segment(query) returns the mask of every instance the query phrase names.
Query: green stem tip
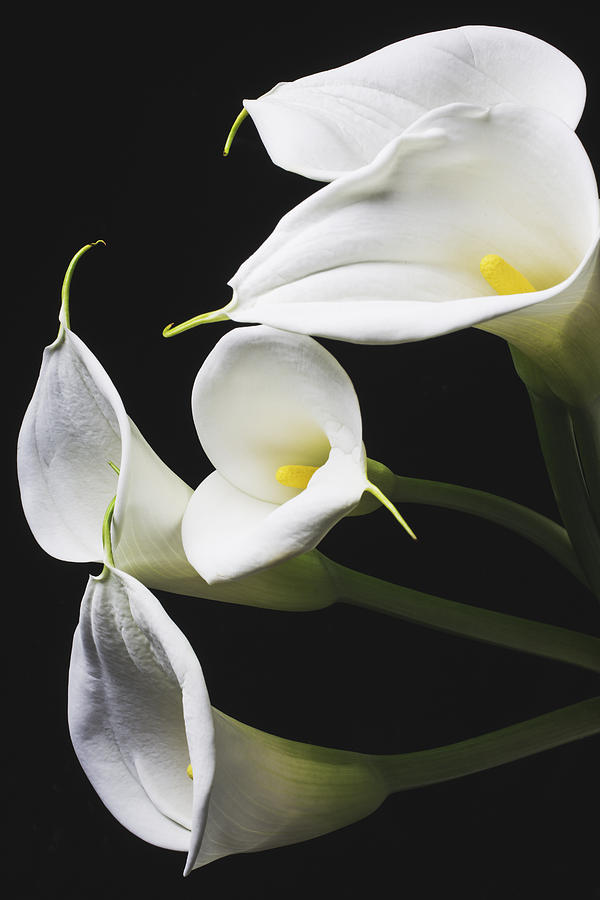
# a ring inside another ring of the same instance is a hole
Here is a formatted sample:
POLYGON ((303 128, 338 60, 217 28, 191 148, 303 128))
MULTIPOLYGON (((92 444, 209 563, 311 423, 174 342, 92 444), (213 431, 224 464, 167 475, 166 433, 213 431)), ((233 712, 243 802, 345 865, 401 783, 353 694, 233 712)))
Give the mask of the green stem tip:
POLYGON ((71 280, 79 259, 91 248, 100 244, 107 246, 103 238, 82 247, 72 258, 67 268, 63 281, 61 292, 61 307, 59 316, 59 320, 66 328, 70 328, 70 323, 69 300, 71 280))
POLYGON ((220 309, 198 315, 178 325, 171 323, 164 328, 162 334, 164 338, 172 337, 183 332, 191 329, 199 325, 222 321, 226 321, 229 317, 228 313, 236 304, 235 295, 228 304, 220 309))
POLYGON ((417 540, 417 537, 412 529, 399 512, 396 507, 374 483, 368 482, 367 491, 379 500, 384 507, 388 509, 412 539, 417 540))
POLYGON ((231 145, 239 127, 248 114, 247 110, 244 107, 235 120, 228 135, 223 151, 223 155, 224 157, 228 156, 231 145))
POLYGON ((111 526, 116 498, 116 494, 110 502, 105 513, 102 528, 102 539, 104 552, 107 563, 113 567, 115 566, 112 548, 111 533, 111 526))

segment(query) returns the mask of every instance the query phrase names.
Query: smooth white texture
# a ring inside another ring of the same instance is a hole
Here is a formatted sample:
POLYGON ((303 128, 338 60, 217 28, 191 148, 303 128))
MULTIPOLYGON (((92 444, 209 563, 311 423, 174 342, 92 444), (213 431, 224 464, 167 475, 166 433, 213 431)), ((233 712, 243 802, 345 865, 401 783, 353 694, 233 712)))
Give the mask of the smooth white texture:
POLYGON ((478 327, 496 334, 510 342, 537 364, 551 392, 572 407, 591 408, 600 398, 600 231, 579 266, 571 276, 555 288, 545 291, 540 301, 516 312, 482 323, 478 327))
POLYGON ((108 503, 117 493, 112 530, 112 544, 116 565, 148 586, 185 595, 270 608, 302 610, 324 607, 336 600, 334 588, 319 553, 308 554, 270 570, 244 578, 243 584, 223 584, 210 587, 186 559, 181 539, 181 521, 193 491, 158 458, 127 415, 121 399, 109 376, 91 351, 73 332, 64 329, 57 340, 44 351, 41 372, 19 434, 17 453, 19 483, 25 515, 37 542, 51 555, 67 561, 103 561, 102 522, 108 503), (109 467, 108 460, 120 467, 120 477, 109 467))
POLYGON ((62 330, 56 341, 44 350, 40 374, 20 430, 17 447, 18 476, 24 512, 35 538, 45 551, 57 558, 72 561, 101 561, 102 557, 101 524, 107 505, 116 492, 117 477, 108 464, 108 459, 121 466, 121 428, 129 432, 128 420, 119 396, 103 368, 75 334, 62 330))
POLYGON ((163 610, 159 602, 142 584, 119 570, 107 568, 101 578, 90 578, 82 603, 79 623, 74 636, 68 688, 68 722, 73 745, 84 771, 105 805, 125 827, 148 842, 171 849, 187 851, 189 867, 197 855, 204 828, 215 765, 214 732, 211 707, 200 664, 185 637, 163 610), (190 761, 195 775, 192 782, 185 772, 190 761))
POLYGON ((538 317, 553 316, 555 304, 544 303, 554 297, 567 297, 570 310, 582 302, 598 306, 597 294, 588 295, 595 282, 584 273, 598 241, 600 225, 596 180, 588 156, 574 132, 557 117, 538 109, 504 104, 489 109, 455 104, 430 112, 384 148, 373 163, 322 188, 285 216, 260 248, 241 267, 230 282, 238 303, 229 313, 237 322, 258 321, 278 328, 362 343, 393 343, 423 339, 487 321, 495 318, 536 304, 538 317), (488 253, 497 253, 525 275, 538 289, 535 293, 498 296, 478 271, 480 259, 488 253))
POLYGON ((287 845, 314 838, 353 823, 373 812, 391 792, 375 756, 302 744, 258 731, 213 709, 215 731, 216 767, 209 805, 208 818, 195 868, 235 853, 258 851, 287 845))
POLYGON ((224 856, 276 847, 312 838, 354 822, 376 809, 391 790, 378 770, 376 757, 293 742, 256 730, 211 708, 200 664, 189 643, 152 594, 137 581, 119 570, 107 568, 101 578, 90 578, 81 607, 80 621, 74 636, 69 676, 68 717, 73 747, 90 782, 107 808, 128 830, 152 844, 188 853, 184 873, 224 856), (191 761, 193 781, 185 773, 191 761))
POLYGON ((529 34, 493 26, 472 25, 410 37, 385 47, 344 66, 280 84, 258 99, 243 101, 272 160, 281 167, 324 182, 369 163, 383 147, 427 111, 456 101, 489 106, 504 102, 535 106, 557 114, 575 129, 583 110, 586 92, 584 79, 578 67, 558 49, 529 34))
POLYGON ((113 535, 114 558, 128 560, 128 569, 139 573, 147 567, 163 570, 185 563, 179 534, 182 515, 192 491, 155 454, 126 413, 122 400, 105 370, 84 343, 71 331, 63 328, 57 340, 44 351, 40 375, 21 427, 17 449, 18 476, 25 515, 36 540, 51 556, 70 561, 103 561, 101 533, 103 517, 110 500, 116 495, 113 535), (121 469, 119 478, 109 465, 109 460, 121 469))
POLYGON ((352 383, 338 362, 314 339, 261 326, 230 331, 215 346, 200 369, 193 388, 192 411, 200 442, 216 471, 201 483, 186 511, 182 528, 183 545, 189 561, 209 583, 247 575, 314 548, 328 530, 357 505, 367 485, 360 410, 352 383), (280 484, 275 478, 278 467, 292 463, 319 467, 303 492, 280 484))

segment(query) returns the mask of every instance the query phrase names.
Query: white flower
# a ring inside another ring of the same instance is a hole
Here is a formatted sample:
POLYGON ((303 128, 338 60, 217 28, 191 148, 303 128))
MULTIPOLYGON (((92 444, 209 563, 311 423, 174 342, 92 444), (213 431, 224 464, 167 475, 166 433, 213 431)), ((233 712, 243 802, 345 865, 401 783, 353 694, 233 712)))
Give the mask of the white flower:
POLYGON ((181 522, 193 490, 160 460, 127 414, 119 393, 97 358, 67 324, 62 310, 62 325, 57 339, 44 351, 40 375, 20 430, 17 451, 18 476, 24 513, 35 538, 45 551, 58 559, 79 562, 103 562, 102 521, 109 502, 116 495, 112 531, 112 546, 117 565, 150 587, 192 596, 279 609, 312 609, 328 605, 336 599, 333 584, 319 554, 307 554, 274 569, 244 579, 244 584, 209 586, 186 559, 181 539, 181 522), (109 463, 120 469, 119 478, 109 463))
POLYGON ((425 112, 455 101, 489 106, 506 101, 544 108, 562 117, 571 127, 576 127, 585 102, 585 82, 577 66, 556 48, 533 36, 505 28, 477 24, 415 36, 383 48, 350 64, 278 85, 257 100, 244 100, 244 108, 251 116, 272 160, 284 168, 324 182, 371 162, 380 150, 425 112))
POLYGON ((186 872, 226 855, 281 846, 312 838, 354 822, 376 809, 391 790, 383 774, 377 771, 373 757, 291 742, 251 728, 212 708, 200 664, 189 642, 142 583, 107 565, 101 577, 89 579, 73 644, 69 677, 68 718, 73 747, 91 784, 112 814, 130 831, 154 845, 187 852, 186 872))
POLYGON ((373 492, 400 518, 398 513, 368 480, 360 411, 355 391, 347 374, 327 350, 311 338, 261 326, 232 330, 218 342, 200 369, 193 389, 192 404, 194 420, 201 444, 216 470, 199 485, 186 511, 182 527, 184 549, 191 563, 209 583, 240 577, 314 548, 332 526, 356 507, 365 491, 373 492))
POLYGON ((393 792, 458 778, 599 732, 598 697, 456 744, 408 753, 376 755, 305 744, 262 732, 212 708, 199 661, 187 640, 154 596, 133 578, 107 564, 101 576, 89 580, 73 642, 68 689, 68 721, 74 749, 91 784, 112 814, 129 830, 149 843, 187 853, 184 873, 234 853, 258 851, 304 841, 351 824, 370 814, 393 792))
MULTIPOLYGON (((429 112, 384 148, 372 163, 327 185, 284 216, 272 234, 232 277, 233 299, 223 310, 204 316, 207 321, 228 317, 240 322, 259 322, 282 329, 354 342, 387 344, 424 339, 480 323, 508 339, 545 370, 554 392, 570 403, 583 403, 598 396, 600 382, 598 266, 599 215, 598 192, 591 163, 577 136, 561 119, 543 110, 508 104, 487 108, 455 104, 429 112), (510 267, 489 283, 479 267, 490 256, 503 258, 510 267), (505 273, 512 267, 526 278, 521 287, 505 273)), ((203 321, 201 316, 173 329, 173 333, 203 321)))
POLYGON ((44 350, 40 375, 21 427, 17 450, 18 476, 25 515, 36 540, 51 556, 68 561, 103 561, 101 525, 105 510, 112 497, 116 495, 113 544, 117 558, 127 559, 130 567, 138 572, 152 566, 159 570, 177 569, 185 557, 181 548, 180 522, 192 490, 157 457, 126 413, 121 398, 105 370, 84 343, 70 329, 62 326, 56 341, 44 350), (120 469, 119 478, 109 463, 120 469))

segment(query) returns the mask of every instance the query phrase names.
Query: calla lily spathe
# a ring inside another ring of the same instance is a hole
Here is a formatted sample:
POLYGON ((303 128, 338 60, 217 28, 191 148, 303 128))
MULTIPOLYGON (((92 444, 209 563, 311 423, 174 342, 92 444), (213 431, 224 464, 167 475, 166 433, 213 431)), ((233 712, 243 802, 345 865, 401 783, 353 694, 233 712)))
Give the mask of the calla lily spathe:
POLYGON ((107 564, 101 576, 89 579, 73 641, 68 688, 68 720, 73 746, 88 779, 107 808, 129 831, 153 844, 187 853, 184 874, 228 855, 280 847, 316 837, 351 824, 373 812, 389 794, 477 772, 599 732, 598 698, 453 745, 397 755, 374 755, 295 742, 252 728, 211 707, 201 666, 190 644, 153 595, 139 581, 107 564))
POLYGON ((281 329, 361 343, 387 344, 424 339, 478 324, 509 339, 546 371, 554 392, 566 402, 583 403, 599 395, 599 340, 598 245, 600 225, 597 185, 591 163, 577 136, 560 118, 542 110, 505 103, 489 108, 453 104, 426 114, 384 148, 372 163, 327 185, 284 216, 272 234, 232 277, 233 298, 220 314, 240 322, 260 322, 281 329), (480 273, 480 262, 489 255, 498 255, 523 274, 535 290, 499 295, 480 273))
POLYGON ((181 511, 186 505, 190 490, 154 453, 127 414, 119 395, 104 369, 82 340, 68 328, 63 327, 54 343, 45 349, 39 378, 21 427, 17 450, 18 476, 25 515, 37 541, 51 556, 68 561, 102 561, 103 553, 100 526, 108 503, 115 494, 115 545, 134 567, 148 565, 148 559, 139 559, 139 547, 150 547, 154 564, 159 569, 172 555, 177 559, 181 511), (119 479, 110 465, 110 461, 121 471, 119 479))
POLYGON ((200 665, 192 647, 155 598, 139 581, 107 565, 100 577, 89 580, 73 642, 68 691, 69 728, 75 752, 94 789, 114 816, 130 831, 152 844, 188 853, 185 872, 226 855, 281 846, 315 837, 356 821, 376 809, 392 789, 374 765, 374 757, 291 742, 251 728, 212 708, 200 665))
POLYGON ((186 556, 209 583, 240 577, 313 549, 336 522, 356 508, 364 492, 374 488, 367 479, 365 450, 362 440, 362 424, 358 400, 349 377, 332 355, 311 338, 262 326, 232 330, 218 342, 201 367, 192 392, 193 416, 200 442, 216 470, 199 485, 186 511, 181 529, 186 556), (301 487, 280 478, 280 470, 300 469, 311 474, 301 487))
POLYGON ((24 513, 35 538, 45 551, 58 559, 78 562, 103 561, 101 520, 110 501, 116 495, 112 532, 113 555, 118 566, 151 587, 185 595, 280 609, 310 609, 328 605, 336 599, 332 583, 319 554, 308 554, 275 569, 244 579, 244 584, 209 586, 187 560, 181 540, 181 522, 193 490, 160 460, 128 416, 118 391, 94 354, 64 322, 57 338, 44 352, 40 374, 20 430, 17 451, 18 476, 24 513), (118 479, 109 462, 121 470, 118 479), (306 591, 306 579, 313 587, 306 591))
POLYGON ((510 29, 481 25, 472 25, 419 35, 394 43, 349 64, 287 83, 280 83, 259 99, 244 101, 244 107, 253 120, 272 160, 279 166, 317 180, 328 181, 371 162, 380 150, 425 112, 456 101, 488 106, 508 101, 542 108, 557 114, 575 129, 585 103, 585 82, 579 68, 559 50, 536 37, 510 29))

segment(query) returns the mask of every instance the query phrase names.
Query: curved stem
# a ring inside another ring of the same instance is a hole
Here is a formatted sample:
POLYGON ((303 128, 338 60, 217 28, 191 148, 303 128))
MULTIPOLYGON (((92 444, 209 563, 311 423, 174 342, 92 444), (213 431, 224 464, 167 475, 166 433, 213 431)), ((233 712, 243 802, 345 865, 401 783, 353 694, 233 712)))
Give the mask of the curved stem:
POLYGON ((577 443, 569 410, 559 401, 540 396, 530 390, 530 398, 540 442, 550 480, 561 516, 587 579, 596 596, 600 599, 600 534, 591 507, 590 497, 583 472, 577 443))
POLYGON ((454 744, 421 751, 377 758, 377 768, 385 777, 390 793, 407 789, 443 782, 508 763, 600 732, 600 697, 595 697, 525 721, 454 744))
POLYGON ((80 258, 90 249, 98 244, 102 244, 106 246, 106 242, 101 239, 84 246, 73 256, 67 268, 63 281, 61 292, 61 307, 59 317, 62 327, 70 328, 70 312, 69 308, 70 286, 74 271, 80 258))
POLYGON ((597 413, 571 410, 554 394, 539 366, 515 347, 509 344, 515 368, 528 391, 541 449, 560 515, 591 589, 600 600, 600 530, 592 509, 591 484, 596 494, 600 490, 599 476, 595 469, 600 459, 600 435, 594 430, 598 428, 597 413), (579 431, 575 434, 574 417, 579 431))
POLYGON ((552 519, 513 501, 479 490, 451 484, 395 475, 388 489, 388 495, 395 503, 415 503, 440 507, 472 514, 511 530, 534 543, 553 557, 588 588, 588 582, 576 556, 566 530, 552 519))
POLYGON ((114 510, 116 498, 116 494, 110 502, 105 513, 102 526, 102 541, 106 562, 114 569, 115 565, 112 548, 111 530, 111 526, 114 510))
POLYGON ((587 409, 571 408, 570 412, 576 444, 581 464, 583 475, 588 491, 591 509, 598 529, 600 532, 600 400, 597 401, 587 409))
POLYGON ((600 639, 590 635, 494 611, 471 606, 387 582, 338 564, 326 558, 326 566, 335 582, 338 601, 386 614, 427 627, 574 665, 600 673, 600 639))
POLYGON ((224 321, 229 318, 228 312, 233 309, 237 302, 235 295, 230 302, 220 309, 198 315, 178 325, 171 323, 164 328, 162 334, 166 338, 171 337, 202 324, 224 321))
POLYGON ((227 156, 234 138, 241 124, 248 115, 247 109, 243 108, 234 122, 227 137, 223 152, 223 156, 227 156))

